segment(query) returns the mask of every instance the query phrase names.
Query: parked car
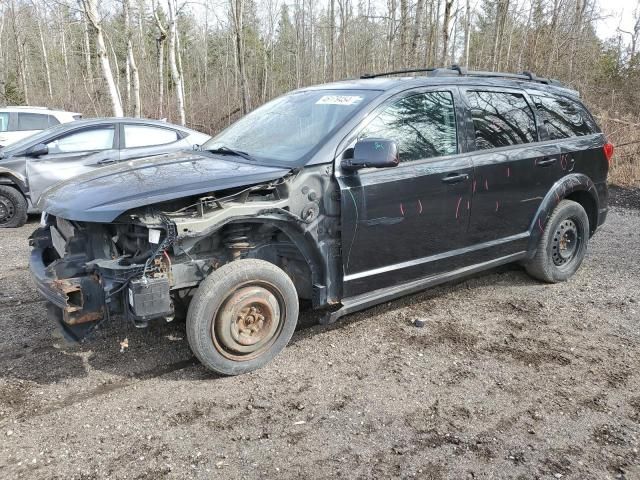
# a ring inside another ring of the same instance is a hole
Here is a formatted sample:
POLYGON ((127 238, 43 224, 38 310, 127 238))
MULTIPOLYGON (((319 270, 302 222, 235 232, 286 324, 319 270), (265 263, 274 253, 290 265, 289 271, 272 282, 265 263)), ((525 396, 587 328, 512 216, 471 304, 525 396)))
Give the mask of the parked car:
POLYGON ((58 110, 52 110, 45 107, 12 106, 0 108, 0 148, 10 145, 15 142, 56 125, 71 122, 82 118, 82 114, 58 110))
POLYGON ((124 118, 106 118, 85 120, 59 125, 22 140, 0 150, 0 228, 21 226, 26 221, 27 213, 38 213, 40 209, 37 202, 43 192, 56 183, 110 164, 147 156, 193 148, 206 142, 210 136, 193 130, 161 121, 124 118))
POLYGON ((582 263, 590 238, 607 216, 607 176, 613 150, 576 93, 554 81, 527 74, 520 75, 472 72, 458 68, 429 70, 426 75, 406 78, 381 75, 296 90, 258 108, 203 145, 200 152, 184 152, 112 166, 55 187, 47 196, 43 226, 32 235, 31 273, 41 293, 51 304, 50 313, 69 336, 84 336, 112 314, 122 314, 140 327, 156 317, 171 320, 176 310, 188 303, 187 338, 194 353, 208 369, 232 376, 262 367, 287 345, 297 324, 300 298, 327 312, 323 322, 333 322, 341 316, 431 286, 511 262, 522 262, 533 277, 550 283, 568 280, 582 263))

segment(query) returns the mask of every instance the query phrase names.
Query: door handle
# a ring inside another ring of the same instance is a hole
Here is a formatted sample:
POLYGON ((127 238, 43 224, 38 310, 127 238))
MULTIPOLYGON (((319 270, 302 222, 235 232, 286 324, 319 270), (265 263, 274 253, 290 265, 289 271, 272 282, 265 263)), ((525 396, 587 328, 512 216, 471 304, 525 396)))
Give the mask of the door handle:
POLYGON ((103 159, 97 162, 95 162, 99 165, 105 165, 113 163, 116 163, 117 160, 116 159, 106 158, 107 159, 103 159))
POLYGON ((452 173, 441 179, 443 180, 441 181, 448 184, 453 184, 461 182, 466 180, 470 177, 469 176, 468 174, 464 174, 452 173))
POLYGON ((536 166, 541 167, 551 166, 552 165, 556 163, 557 159, 553 158, 546 157, 536 162, 536 166))

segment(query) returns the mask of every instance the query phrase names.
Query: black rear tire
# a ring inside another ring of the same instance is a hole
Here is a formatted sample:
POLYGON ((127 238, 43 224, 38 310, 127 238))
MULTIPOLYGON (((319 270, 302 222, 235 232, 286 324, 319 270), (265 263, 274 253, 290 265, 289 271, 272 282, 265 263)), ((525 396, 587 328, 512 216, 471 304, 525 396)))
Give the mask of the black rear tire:
POLYGON ((240 259, 225 265, 212 273, 200 284, 189 306, 186 325, 188 342, 194 354, 206 368, 223 375, 236 375, 246 373, 260 368, 269 362, 287 345, 295 330, 299 311, 298 297, 294 284, 283 270, 268 262, 256 259, 240 259))
POLYGON ((12 186, 0 185, 0 228, 14 228, 23 226, 26 222, 27 218, 27 202, 22 193, 12 186))
POLYGON ((589 239, 589 219, 583 207, 576 202, 569 200, 562 200, 554 210, 546 225, 544 232, 538 243, 537 250, 534 258, 525 265, 527 272, 536 279, 550 283, 555 283, 568 280, 579 268, 585 256, 589 239))

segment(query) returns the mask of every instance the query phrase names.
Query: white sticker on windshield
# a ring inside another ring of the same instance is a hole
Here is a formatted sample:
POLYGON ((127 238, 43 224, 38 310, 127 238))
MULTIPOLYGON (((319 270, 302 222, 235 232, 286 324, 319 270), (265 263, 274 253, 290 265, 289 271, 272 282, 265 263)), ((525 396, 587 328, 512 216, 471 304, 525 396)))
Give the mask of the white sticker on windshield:
POLYGON ((339 95, 325 95, 318 100, 315 104, 322 105, 344 105, 349 106, 354 105, 362 101, 363 97, 359 96, 339 95))

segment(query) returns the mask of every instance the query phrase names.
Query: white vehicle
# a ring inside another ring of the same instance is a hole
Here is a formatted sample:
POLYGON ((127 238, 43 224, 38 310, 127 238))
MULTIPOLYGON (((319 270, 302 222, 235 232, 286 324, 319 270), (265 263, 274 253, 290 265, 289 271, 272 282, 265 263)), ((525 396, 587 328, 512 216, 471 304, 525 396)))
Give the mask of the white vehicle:
POLYGON ((53 126, 78 120, 82 118, 82 114, 58 110, 52 110, 45 107, 12 106, 8 107, 0 108, 0 148, 8 145, 53 126))

